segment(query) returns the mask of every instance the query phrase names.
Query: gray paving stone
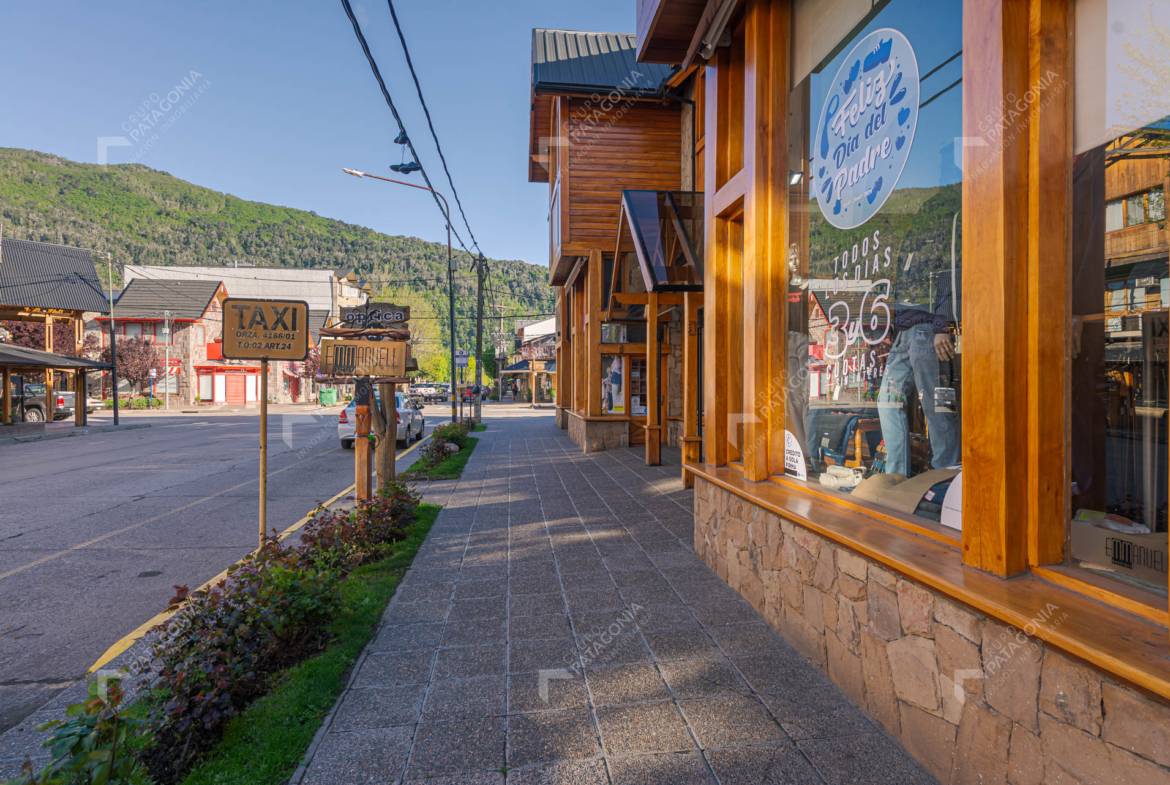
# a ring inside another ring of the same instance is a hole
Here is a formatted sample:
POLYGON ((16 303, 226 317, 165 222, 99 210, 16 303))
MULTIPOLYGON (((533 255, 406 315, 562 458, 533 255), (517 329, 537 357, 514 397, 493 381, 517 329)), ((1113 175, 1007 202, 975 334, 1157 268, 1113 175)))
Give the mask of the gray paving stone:
POLYGON ((461 580, 455 589, 455 600, 459 600, 480 598, 501 597, 507 593, 508 583, 506 578, 501 578, 481 580, 461 580))
POLYGON ((353 689, 345 694, 339 706, 333 722, 333 729, 339 731, 382 728, 413 724, 418 719, 426 684, 419 683, 392 687, 353 689))
POLYGON ((565 613, 567 609, 558 587, 555 593, 531 594, 522 594, 512 593, 510 607, 510 613, 512 617, 550 614, 555 613, 565 613))
POLYGON ((569 625, 569 618, 564 613, 553 614, 512 617, 509 621, 509 633, 513 641, 528 639, 561 639, 572 640, 572 631, 569 625))
POLYGON ((596 713, 606 755, 617 755, 658 752, 682 752, 694 749, 695 745, 683 719, 674 703, 669 701, 599 708, 596 713))
POLYGON ((509 718, 508 735, 508 767, 519 767, 531 764, 597 757, 600 752, 596 729, 589 711, 582 708, 559 711, 546 711, 513 715, 509 718))
POLYGON ((700 657, 712 657, 719 653, 713 642, 700 630, 675 629, 673 630, 651 630, 644 633, 647 642, 656 659, 664 661, 700 657))
POLYGON ((680 701, 680 705, 688 723, 704 749, 756 745, 766 745, 786 742, 787 738, 780 727, 768 714, 765 706, 752 696, 722 693, 718 697, 680 701))
POLYGON ((600 707, 669 699, 671 695, 656 666, 646 663, 630 663, 587 669, 586 676, 595 706, 600 707))
POLYGON ((611 757, 609 761, 613 785, 717 785, 706 763, 701 755, 695 752, 638 755, 617 758, 611 757))
POLYGON ((609 785, 609 779, 606 774, 605 764, 599 760, 575 761, 551 764, 538 764, 522 768, 508 770, 508 785, 609 785))
POLYGON ((775 632, 766 623, 750 622, 745 624, 717 625, 708 628, 708 632, 723 652, 729 655, 746 655, 773 650, 778 646, 779 639, 775 632))
POLYGON ((505 645, 493 643, 473 646, 460 646, 439 650, 435 670, 435 679, 454 679, 490 675, 502 675, 504 671, 505 645))
POLYGON ((406 765, 413 729, 409 727, 391 728, 327 733, 318 747, 302 781, 303 785, 383 785, 397 781, 406 765))
POLYGON ((413 777, 403 781, 403 785, 505 785, 505 777, 503 773, 480 771, 464 771, 457 773, 418 778, 413 777))
POLYGON ((556 639, 513 640, 510 647, 508 665, 509 673, 536 672, 542 670, 567 668, 576 663, 577 652, 571 639, 555 638, 556 639))
POLYGON ((533 672, 510 674, 508 681, 508 712, 519 713, 582 707, 588 705, 588 697, 584 677, 574 670, 566 668, 533 672))
POLYGON ((390 625, 401 625, 427 622, 428 623, 441 622, 446 619, 450 603, 445 600, 428 600, 409 603, 404 602, 392 604, 385 617, 385 622, 390 625))
POLYGON ((713 697, 726 692, 741 694, 750 694, 750 688, 739 675, 730 660, 723 657, 716 656, 675 660, 661 663, 660 667, 664 677, 671 690, 677 698, 713 697))
POLYGON ((502 674, 460 679, 440 679, 433 682, 427 694, 422 714, 424 721, 447 721, 459 719, 478 719, 495 716, 502 716, 505 712, 505 696, 506 680, 502 674))
POLYGON ((495 597, 459 600, 452 602, 448 621, 452 623, 469 620, 498 619, 505 618, 507 613, 507 601, 503 595, 495 597))
POLYGON ((810 708, 798 713, 794 712, 789 715, 790 719, 781 719, 781 725, 789 737, 796 741, 811 739, 840 737, 844 736, 879 732, 878 727, 856 707, 844 700, 838 707, 821 710, 810 708))
POLYGON ((415 649, 404 651, 379 651, 369 653, 360 667, 352 686, 356 688, 386 688, 398 685, 425 683, 430 674, 434 651, 429 649, 415 649))
POLYGON ((455 621, 447 625, 442 641, 442 647, 477 645, 492 643, 503 643, 506 637, 506 624, 504 618, 489 617, 484 619, 472 619, 455 621))
POLYGON ((823 785, 824 781, 810 763, 796 747, 790 743, 767 748, 761 747, 708 750, 706 756, 722 785, 823 785))
POLYGON ((815 739, 797 742, 797 746, 808 759, 827 785, 937 785, 936 780, 915 763, 904 750, 884 735, 875 733, 828 739, 815 739))
POLYGON ((499 717, 476 719, 461 719, 450 721, 425 721, 419 724, 407 777, 414 778, 471 771, 500 771, 504 765, 505 735, 505 720, 499 717))

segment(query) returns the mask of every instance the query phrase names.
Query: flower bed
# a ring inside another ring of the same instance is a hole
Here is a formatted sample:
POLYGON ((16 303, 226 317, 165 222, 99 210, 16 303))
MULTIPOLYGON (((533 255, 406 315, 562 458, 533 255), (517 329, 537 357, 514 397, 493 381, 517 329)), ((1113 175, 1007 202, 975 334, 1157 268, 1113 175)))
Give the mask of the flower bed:
MULTIPOLYGON (((455 479, 459 477, 478 441, 475 437, 470 436, 473 427, 466 423, 448 423, 435 428, 426 446, 421 450, 418 460, 403 475, 410 479, 423 479, 428 480, 455 479)), ((483 430, 481 425, 474 430, 483 430)))
POLYGON ((54 763, 36 775, 30 769, 16 782, 41 785, 180 783, 187 772, 221 740, 225 727, 259 697, 269 693, 288 667, 321 654, 335 639, 336 620, 347 613, 344 590, 348 576, 363 566, 401 557, 394 545, 413 534, 420 498, 404 484, 394 482, 374 500, 347 511, 319 510, 304 528, 299 545, 291 546, 273 540, 234 567, 223 581, 203 591, 191 592, 180 586, 172 602, 177 612, 159 629, 148 662, 142 662, 144 697, 128 709, 122 705, 118 680, 102 684, 86 703, 69 708, 70 720, 48 726, 54 763))

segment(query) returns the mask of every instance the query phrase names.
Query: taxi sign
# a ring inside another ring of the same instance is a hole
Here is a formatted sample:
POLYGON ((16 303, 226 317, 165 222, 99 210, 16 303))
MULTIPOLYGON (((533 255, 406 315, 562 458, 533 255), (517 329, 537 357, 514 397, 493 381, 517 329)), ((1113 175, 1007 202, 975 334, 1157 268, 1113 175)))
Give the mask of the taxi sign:
POLYGON ((321 342, 320 353, 320 370, 322 375, 340 377, 404 377, 406 372, 406 355, 407 343, 403 341, 378 341, 354 339, 326 339, 321 342))
POLYGON ((290 360, 302 361, 307 357, 309 345, 309 318, 308 305, 304 301, 226 298, 223 303, 223 357, 230 359, 290 360))

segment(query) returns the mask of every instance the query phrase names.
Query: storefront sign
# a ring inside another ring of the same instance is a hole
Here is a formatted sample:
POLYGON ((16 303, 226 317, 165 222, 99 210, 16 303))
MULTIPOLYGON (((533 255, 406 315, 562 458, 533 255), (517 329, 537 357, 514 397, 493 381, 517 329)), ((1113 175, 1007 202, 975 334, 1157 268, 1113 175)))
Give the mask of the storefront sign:
POLYGON ((223 304, 223 357, 229 359, 291 360, 298 361, 304 360, 308 354, 309 334, 308 305, 303 301, 294 301, 226 298, 223 304))
POLYGON ((402 325, 410 320, 410 307, 384 303, 367 303, 357 307, 345 307, 341 309, 341 320, 344 326, 355 328, 384 328, 402 325))
POLYGON ((801 480, 807 480, 807 466, 803 448, 799 441, 792 432, 785 430, 785 447, 784 451, 785 473, 801 480))
POLYGON ((891 28, 881 28, 861 38, 848 53, 828 89, 813 142, 811 166, 813 185, 820 210, 829 223, 840 229, 858 228, 876 214, 894 191, 910 153, 917 124, 920 97, 919 76, 915 53, 903 33, 891 28))
POLYGON ((405 375, 406 353, 407 343, 403 341, 379 341, 348 339, 323 339, 321 343, 321 375, 329 377, 400 377, 405 375))

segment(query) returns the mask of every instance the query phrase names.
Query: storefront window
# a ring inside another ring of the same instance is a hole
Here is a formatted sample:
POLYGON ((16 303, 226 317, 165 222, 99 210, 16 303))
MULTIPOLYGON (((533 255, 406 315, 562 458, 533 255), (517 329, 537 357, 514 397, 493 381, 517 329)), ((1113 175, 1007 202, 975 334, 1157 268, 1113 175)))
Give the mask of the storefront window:
POLYGON ((809 2, 796 4, 795 29, 812 31, 795 65, 789 150, 790 183, 789 316, 785 472, 868 502, 959 527, 957 504, 947 502, 961 472, 961 260, 960 256, 962 97, 962 0, 927 3, 893 0, 873 8, 867 3, 841 4, 853 9, 846 39, 822 40, 826 35, 841 35, 843 25, 819 26, 800 17, 822 11, 809 2))
POLYGON ((1167 584, 1167 449, 1170 274, 1163 194, 1170 175, 1170 87, 1157 31, 1167 34, 1166 18, 1151 16, 1151 4, 1129 0, 1083 0, 1077 4, 1077 32, 1072 230, 1071 349, 1071 520, 1068 552, 1073 564, 1165 593, 1167 584), (1124 204, 1124 221, 1118 221, 1115 205, 1124 204))
POLYGON ((625 388, 624 359, 622 355, 601 355, 601 371, 602 375, 601 386, 601 406, 603 414, 625 414, 625 388))
POLYGON ((648 411, 647 402, 647 388, 646 361, 644 357, 633 357, 630 364, 630 395, 631 415, 638 417, 645 417, 648 411))

